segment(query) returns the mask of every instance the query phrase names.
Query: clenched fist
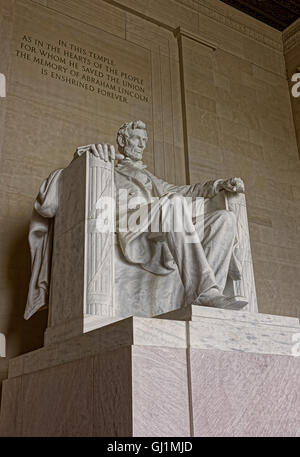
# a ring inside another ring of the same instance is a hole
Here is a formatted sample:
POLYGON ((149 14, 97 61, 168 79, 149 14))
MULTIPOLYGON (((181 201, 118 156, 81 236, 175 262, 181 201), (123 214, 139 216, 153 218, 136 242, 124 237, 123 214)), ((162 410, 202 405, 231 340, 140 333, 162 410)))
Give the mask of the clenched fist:
POLYGON ((245 187, 244 183, 242 179, 237 177, 233 177, 225 180, 219 180, 217 186, 217 190, 219 191, 224 190, 235 193, 244 193, 245 191, 245 187))

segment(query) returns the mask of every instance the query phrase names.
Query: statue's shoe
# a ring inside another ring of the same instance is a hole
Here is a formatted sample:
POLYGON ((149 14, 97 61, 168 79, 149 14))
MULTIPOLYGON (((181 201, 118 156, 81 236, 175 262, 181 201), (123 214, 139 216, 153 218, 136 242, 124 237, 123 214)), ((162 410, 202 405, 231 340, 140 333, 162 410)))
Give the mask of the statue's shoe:
POLYGON ((223 295, 214 295, 212 296, 198 297, 196 304, 201 306, 205 306, 223 309, 240 310, 244 308, 248 303, 247 299, 245 297, 239 296, 227 297, 223 295))

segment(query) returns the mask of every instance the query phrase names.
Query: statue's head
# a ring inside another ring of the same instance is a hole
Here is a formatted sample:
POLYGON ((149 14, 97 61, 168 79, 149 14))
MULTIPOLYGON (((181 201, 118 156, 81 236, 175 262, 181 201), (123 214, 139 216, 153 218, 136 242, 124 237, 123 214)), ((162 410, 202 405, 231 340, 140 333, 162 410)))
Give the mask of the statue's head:
POLYGON ((136 161, 142 159, 143 153, 147 143, 148 139, 145 123, 139 120, 124 123, 120 128, 117 135, 117 139, 118 149, 120 153, 129 158, 136 161))

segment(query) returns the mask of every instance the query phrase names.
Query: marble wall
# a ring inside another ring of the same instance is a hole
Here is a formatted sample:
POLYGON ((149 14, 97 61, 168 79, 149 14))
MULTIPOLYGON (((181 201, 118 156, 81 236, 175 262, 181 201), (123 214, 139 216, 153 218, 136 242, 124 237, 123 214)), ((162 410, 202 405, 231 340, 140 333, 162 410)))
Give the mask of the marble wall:
POLYGON ((0 331, 7 336, 7 353, 8 357, 25 352, 41 345, 48 312, 42 311, 27 322, 22 322, 30 271, 30 260, 27 242, 27 234, 32 205, 41 182, 51 170, 68 165, 76 146, 102 141, 113 142, 117 128, 124 120, 142 118, 148 125, 150 141, 146 159, 152 171, 171 182, 180 183, 201 181, 210 178, 233 175, 242 176, 246 183, 251 238, 259 307, 260 312, 295 316, 300 314, 299 298, 300 249, 297 225, 299 219, 300 171, 297 146, 283 52, 282 34, 216 0, 47 0, 0 0, 0 72, 7 76, 7 98, 0 98, 0 221, 1 233, 0 256, 0 331))
MULTIPOLYGON (((300 74, 300 19, 299 19, 285 30, 283 34, 284 51, 287 73, 288 78, 291 88, 295 84, 292 80, 292 76, 296 73, 300 74)), ((294 118, 298 147, 300 151, 300 97, 291 96, 291 101, 294 118)), ((297 91, 300 95, 300 90, 298 87, 297 91)), ((292 96, 292 90, 291 93, 292 96)))
POLYGON ((268 313, 296 316, 300 314, 299 299, 300 255, 299 232, 299 186, 300 166, 287 79, 282 48, 281 35, 267 27, 260 27, 260 33, 269 38, 265 43, 259 35, 254 39, 246 33, 231 29, 226 25, 213 26, 213 20, 205 18, 199 26, 200 39, 184 31, 181 35, 184 83, 185 87, 186 123, 189 171, 192 183, 215 176, 241 176, 245 181, 249 224, 259 311, 268 313), (200 44, 205 39, 208 44, 200 44))

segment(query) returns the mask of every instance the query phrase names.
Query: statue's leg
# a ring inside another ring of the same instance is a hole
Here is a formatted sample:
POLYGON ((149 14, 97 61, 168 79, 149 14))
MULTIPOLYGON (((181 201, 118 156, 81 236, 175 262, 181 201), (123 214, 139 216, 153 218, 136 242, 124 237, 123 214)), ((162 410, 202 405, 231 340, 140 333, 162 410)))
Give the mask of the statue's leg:
MULTIPOLYGON (((191 304, 195 302, 200 295, 207 293, 221 294, 213 271, 207 260, 204 250, 192 220, 192 216, 187 207, 183 203, 185 200, 177 197, 169 201, 167 206, 168 212, 168 216, 172 216, 172 223, 170 229, 164 232, 164 237, 168 244, 169 248, 178 267, 186 293, 186 304, 191 304), (193 236, 189 236, 192 232, 193 236), (181 223, 184 219, 184 224, 181 223)), ((166 218, 166 206, 165 204, 162 218, 166 218)))
POLYGON ((216 281, 222 293, 225 287, 234 243, 236 235, 236 229, 237 225, 236 221, 236 217, 233 212, 225 210, 221 210, 210 213, 204 214, 202 220, 197 219, 195 227, 200 236, 199 236, 206 258, 214 273, 216 281))

